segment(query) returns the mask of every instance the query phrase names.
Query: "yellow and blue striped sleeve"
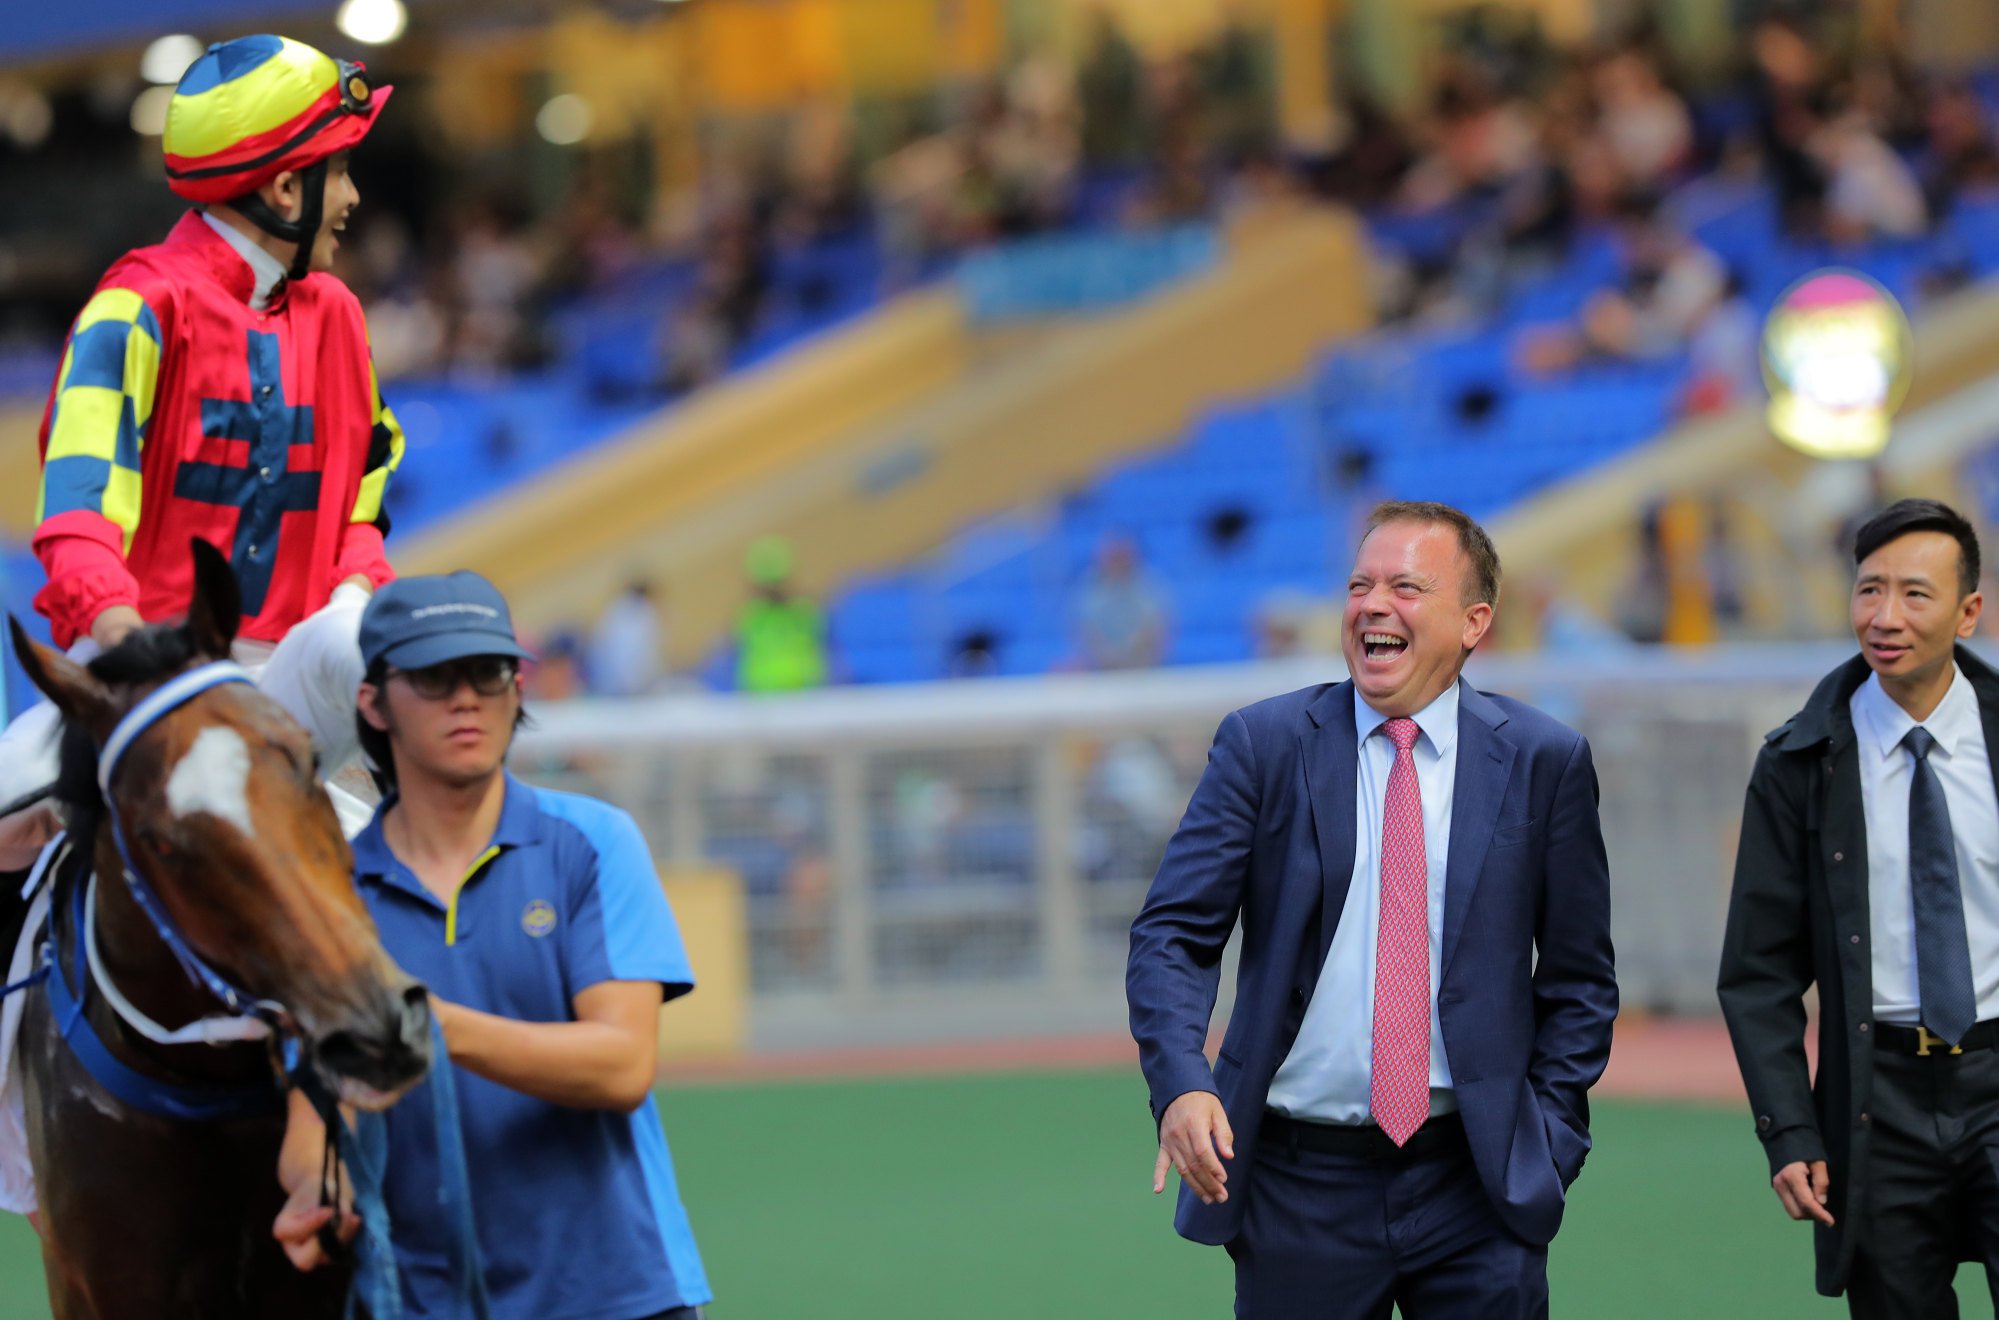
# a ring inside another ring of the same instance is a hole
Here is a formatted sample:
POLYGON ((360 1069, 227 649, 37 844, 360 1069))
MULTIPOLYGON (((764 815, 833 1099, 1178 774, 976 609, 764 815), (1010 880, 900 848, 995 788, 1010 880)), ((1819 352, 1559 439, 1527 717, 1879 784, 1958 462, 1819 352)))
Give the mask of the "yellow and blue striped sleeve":
POLYGON ((374 524, 387 532, 387 518, 383 508, 388 477, 401 463, 406 447, 406 438, 401 426, 383 398, 372 361, 370 367, 370 383, 373 396, 373 424, 366 466, 349 522, 374 524))
POLYGON ((113 287, 100 290, 79 314, 63 356, 50 422, 36 512, 36 524, 67 513, 82 511, 100 515, 121 529, 127 553, 140 518, 141 456, 153 410, 161 356, 161 328, 157 317, 137 290, 113 287))

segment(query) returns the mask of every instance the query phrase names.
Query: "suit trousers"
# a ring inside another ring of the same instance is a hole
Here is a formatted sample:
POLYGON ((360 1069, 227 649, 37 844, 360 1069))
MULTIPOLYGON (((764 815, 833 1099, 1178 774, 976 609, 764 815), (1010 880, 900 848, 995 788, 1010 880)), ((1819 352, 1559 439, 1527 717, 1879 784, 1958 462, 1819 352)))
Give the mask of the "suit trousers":
POLYGON ((1847 1290, 1850 1314, 1858 1320, 1954 1320, 1960 1312, 1952 1284, 1960 1261, 1982 1261, 1995 1302, 1999 1304, 1999 1049, 1980 1049, 1952 1055, 1940 1049, 1925 1058, 1876 1050, 1871 1105, 1864 1118, 1870 1133, 1865 1204, 1860 1208, 1856 1250, 1847 1290))
POLYGON ((1227 1248, 1236 1265, 1236 1316, 1245 1320, 1387 1320, 1394 1306, 1405 1320, 1542 1320, 1548 1315, 1547 1248, 1528 1245, 1502 1224, 1474 1169, 1460 1130, 1458 1140, 1420 1156, 1350 1154, 1296 1149, 1281 1141, 1260 1140, 1241 1231, 1227 1248))

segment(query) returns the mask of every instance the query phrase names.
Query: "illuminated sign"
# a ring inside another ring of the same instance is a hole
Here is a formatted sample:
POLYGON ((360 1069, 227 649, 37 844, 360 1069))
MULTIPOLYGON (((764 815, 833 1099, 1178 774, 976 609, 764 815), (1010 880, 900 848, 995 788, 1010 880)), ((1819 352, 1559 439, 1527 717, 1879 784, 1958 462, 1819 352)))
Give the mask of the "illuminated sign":
POLYGON ((1761 360, 1770 395, 1768 421, 1777 438, 1805 453, 1823 459, 1869 458, 1881 452, 1889 439, 1892 416, 1907 393, 1912 369, 1913 340, 1908 320, 1894 297, 1872 279, 1851 270, 1835 269, 1817 272, 1797 282, 1780 298, 1765 324, 1761 360))

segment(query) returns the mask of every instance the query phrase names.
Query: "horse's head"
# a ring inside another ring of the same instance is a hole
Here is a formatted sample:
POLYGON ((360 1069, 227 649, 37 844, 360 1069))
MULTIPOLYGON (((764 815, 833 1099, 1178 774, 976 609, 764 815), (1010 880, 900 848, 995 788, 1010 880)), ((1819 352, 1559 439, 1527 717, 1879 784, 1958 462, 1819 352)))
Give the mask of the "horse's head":
MULTIPOLYGON (((382 1108, 422 1078, 430 1059, 430 1013, 424 990, 389 959, 351 879, 351 853, 321 783, 310 737, 283 709, 248 683, 229 682, 200 691, 138 732, 113 768, 106 808, 122 826, 130 859, 193 951, 249 994, 281 1004, 311 1043, 320 1070, 350 1103, 382 1108)), ((186 624, 146 626, 86 667, 29 640, 15 621, 14 645, 26 672, 98 754, 129 711, 177 674, 227 657, 241 617, 236 577, 219 551, 198 539, 193 546, 196 585, 186 624)), ((85 778, 66 765, 65 783, 85 778)))

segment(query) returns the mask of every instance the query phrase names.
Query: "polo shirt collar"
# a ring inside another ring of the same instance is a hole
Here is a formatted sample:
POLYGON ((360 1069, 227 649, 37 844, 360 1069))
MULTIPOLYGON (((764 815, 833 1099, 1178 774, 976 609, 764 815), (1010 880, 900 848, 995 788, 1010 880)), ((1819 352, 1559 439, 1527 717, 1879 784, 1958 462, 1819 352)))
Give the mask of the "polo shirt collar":
MULTIPOLYGON (((541 815, 534 789, 503 770, 505 786, 501 813, 490 844, 505 850, 537 845, 542 839, 541 815)), ((369 823, 350 843, 356 875, 392 880, 402 868, 386 841, 382 824, 387 812, 400 799, 392 789, 384 798, 369 823)))

